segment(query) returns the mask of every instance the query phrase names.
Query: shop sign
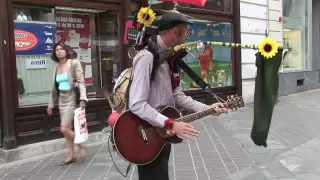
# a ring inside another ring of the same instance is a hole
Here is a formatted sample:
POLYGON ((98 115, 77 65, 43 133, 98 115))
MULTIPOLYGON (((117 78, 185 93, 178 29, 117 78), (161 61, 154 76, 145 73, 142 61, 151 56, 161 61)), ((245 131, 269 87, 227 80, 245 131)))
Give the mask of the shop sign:
POLYGON ((43 22, 23 21, 15 21, 14 24, 14 31, 15 45, 16 55, 20 56, 27 55, 27 56, 32 55, 42 55, 51 54, 55 42, 56 28, 56 23, 43 22))
POLYGON ((46 68, 46 59, 26 59, 25 61, 26 65, 26 69, 39 69, 46 68))
POLYGON ((21 30, 14 30, 15 46, 16 51, 24 51, 32 49, 33 47, 37 45, 38 41, 35 35, 29 32, 21 30))
MULTIPOLYGON (((90 15, 85 14, 69 13, 64 13, 60 12, 56 14, 57 32, 57 36, 56 40, 70 46, 77 54, 79 59, 83 65, 83 69, 85 78, 86 85, 93 85, 92 68, 92 60, 91 53, 92 55, 91 46, 92 41, 91 39, 90 24, 95 22, 90 20, 91 19, 90 15)), ((110 22, 107 22, 108 26, 107 29, 114 29, 114 25, 110 27, 110 22)))

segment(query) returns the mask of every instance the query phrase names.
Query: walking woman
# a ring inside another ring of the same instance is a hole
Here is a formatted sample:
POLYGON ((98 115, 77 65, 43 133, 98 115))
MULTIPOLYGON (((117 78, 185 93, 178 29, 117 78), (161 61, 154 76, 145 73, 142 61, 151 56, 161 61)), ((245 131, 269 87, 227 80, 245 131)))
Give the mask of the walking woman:
MULTIPOLYGON (((52 109, 58 104, 61 122, 60 127, 61 132, 62 132, 66 139, 68 151, 68 158, 59 165, 64 166, 76 162, 76 157, 74 153, 74 139, 75 135, 71 128, 73 123, 74 115, 74 111, 77 107, 77 101, 81 100, 79 104, 81 108, 85 108, 87 100, 86 93, 86 89, 84 81, 84 77, 83 72, 80 61, 76 60, 76 54, 70 47, 65 45, 61 43, 57 43, 54 47, 52 52, 51 59, 57 63, 57 64, 54 70, 52 94, 51 98, 49 102, 47 112, 50 117, 52 114, 52 109), (76 100, 75 84, 77 84, 80 92, 80 98, 76 100)), ((85 154, 85 146, 81 144, 79 147, 80 158, 84 158, 85 154)))

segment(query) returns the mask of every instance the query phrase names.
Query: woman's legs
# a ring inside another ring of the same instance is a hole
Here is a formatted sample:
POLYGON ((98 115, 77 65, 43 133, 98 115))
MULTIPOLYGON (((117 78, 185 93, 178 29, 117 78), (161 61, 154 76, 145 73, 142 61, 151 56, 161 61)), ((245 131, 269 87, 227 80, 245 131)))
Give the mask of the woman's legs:
POLYGON ((66 139, 67 146, 68 152, 68 157, 65 162, 67 162, 75 158, 74 151, 74 133, 71 128, 71 126, 67 126, 61 125, 60 128, 61 131, 64 135, 66 139))
MULTIPOLYGON (((62 164, 62 165, 66 165, 70 163, 75 162, 76 160, 74 152, 74 142, 75 134, 73 130, 72 131, 72 127, 74 116, 74 111, 76 108, 75 97, 74 93, 60 93, 59 102, 59 109, 61 121, 60 129, 61 131, 64 135, 66 139, 66 141, 68 152, 68 157, 62 164)), ((80 155, 83 156, 85 155, 84 148, 84 146, 79 146, 80 155)))
POLYGON ((83 157, 81 158, 85 157, 85 145, 81 144, 79 144, 78 147, 79 147, 79 151, 80 157, 83 157))
MULTIPOLYGON (((67 160, 65 161, 68 161, 74 158, 74 140, 75 134, 73 130, 72 132, 71 126, 65 126, 61 125, 60 130, 61 128, 61 131, 64 135, 66 139, 67 143, 68 153, 69 154, 67 160)), ((81 157, 84 157, 85 155, 85 146, 83 144, 79 144, 78 146, 79 148, 79 152, 81 157)))

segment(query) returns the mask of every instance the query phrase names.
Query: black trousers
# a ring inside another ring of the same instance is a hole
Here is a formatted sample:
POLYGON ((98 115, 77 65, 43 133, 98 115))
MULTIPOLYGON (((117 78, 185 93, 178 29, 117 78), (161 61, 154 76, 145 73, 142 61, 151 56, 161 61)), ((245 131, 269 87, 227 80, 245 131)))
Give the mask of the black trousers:
POLYGON ((171 144, 167 144, 162 150, 157 158, 152 162, 150 164, 139 166, 138 167, 139 180, 169 180, 169 169, 168 164, 170 156, 171 148, 171 144))

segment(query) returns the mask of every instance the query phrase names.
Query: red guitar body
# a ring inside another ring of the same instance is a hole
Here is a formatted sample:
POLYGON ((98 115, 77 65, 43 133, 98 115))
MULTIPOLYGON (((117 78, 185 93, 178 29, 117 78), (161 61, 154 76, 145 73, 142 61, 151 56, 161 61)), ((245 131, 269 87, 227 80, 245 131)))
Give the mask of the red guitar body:
MULTIPOLYGON (((127 111, 120 115, 120 116, 116 121, 113 128, 113 140, 117 151, 120 156, 124 159, 134 164, 140 165, 144 165, 149 163, 156 159, 159 154, 166 143, 179 143, 184 140, 176 136, 168 136, 165 129, 161 128, 157 128, 153 126, 146 121, 141 119, 130 111, 127 111)), ((181 116, 178 110, 172 107, 165 107, 160 113, 170 118, 175 119, 179 118, 181 116)))

